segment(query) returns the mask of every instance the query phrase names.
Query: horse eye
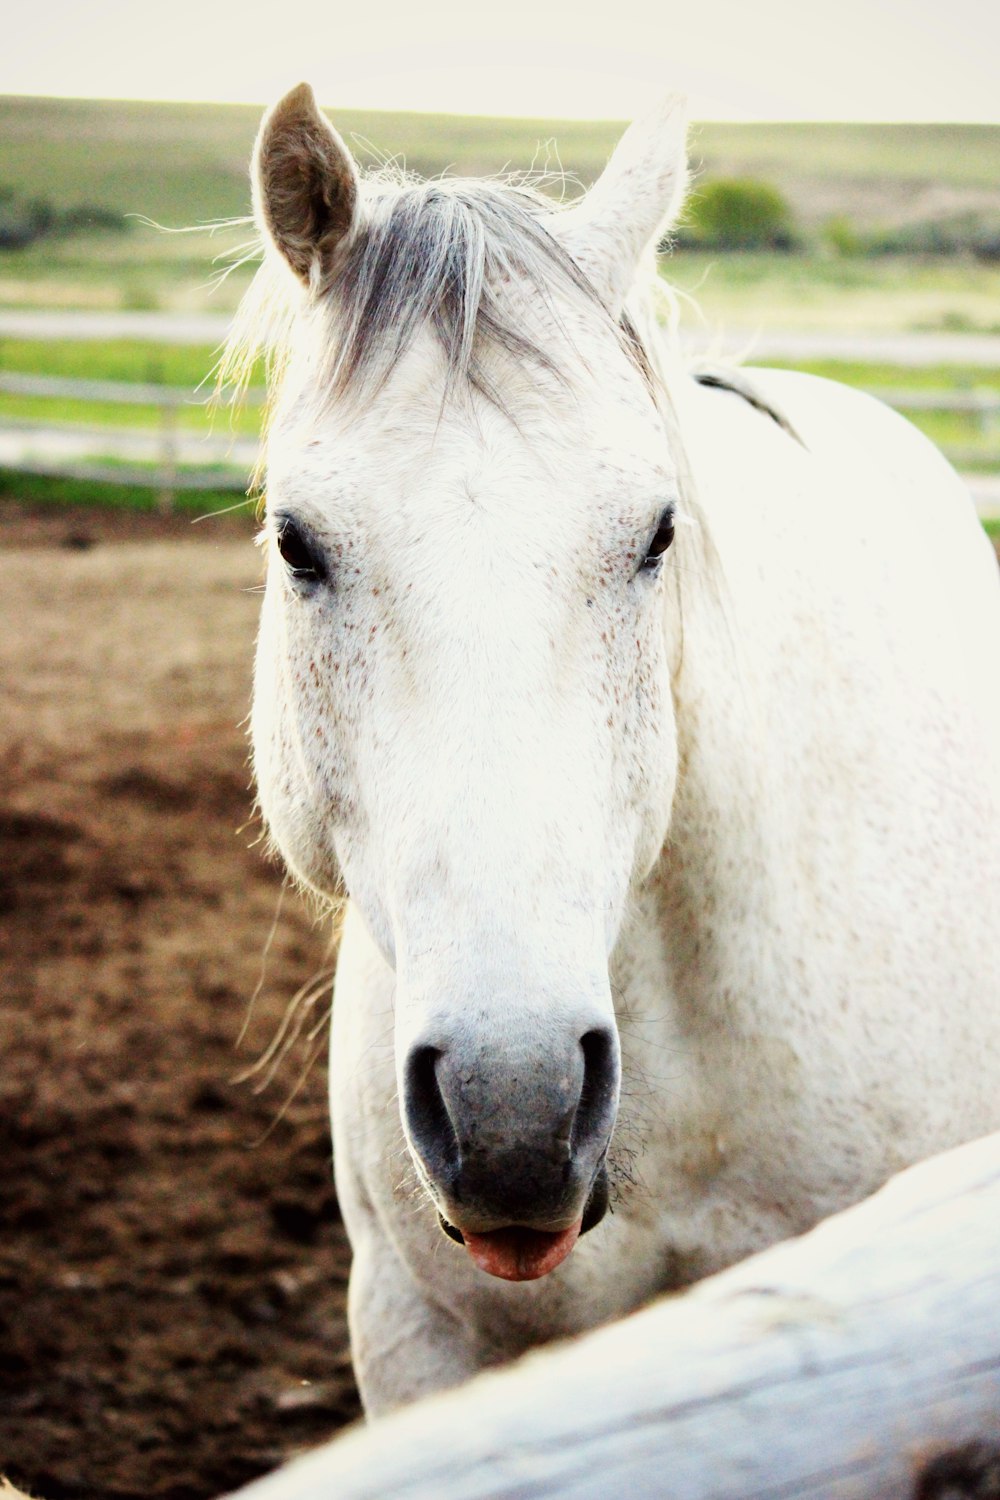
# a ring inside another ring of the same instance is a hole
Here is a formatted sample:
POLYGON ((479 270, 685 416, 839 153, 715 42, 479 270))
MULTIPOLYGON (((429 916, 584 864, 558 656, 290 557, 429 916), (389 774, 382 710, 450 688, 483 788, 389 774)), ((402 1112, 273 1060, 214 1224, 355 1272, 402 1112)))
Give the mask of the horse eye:
POLYGON ((289 517, 283 517, 278 520, 277 544, 280 555, 292 577, 305 582, 319 582, 326 578, 326 567, 319 549, 305 537, 296 524, 289 517))
POLYGON ((652 572, 656 570, 663 555, 674 540, 674 507, 668 507, 661 516, 656 530, 649 544, 644 558, 640 566, 639 572, 652 572))

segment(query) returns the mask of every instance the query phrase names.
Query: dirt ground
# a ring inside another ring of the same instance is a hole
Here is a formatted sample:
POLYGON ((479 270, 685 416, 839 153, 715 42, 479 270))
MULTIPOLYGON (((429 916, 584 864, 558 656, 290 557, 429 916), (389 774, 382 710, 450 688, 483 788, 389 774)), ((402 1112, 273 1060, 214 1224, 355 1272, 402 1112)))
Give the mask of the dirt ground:
POLYGON ((322 1035, 329 935, 255 847, 244 732, 260 569, 247 520, 205 523, 105 514, 33 514, 0 507, 0 1157, 0 1472, 50 1500, 215 1497, 327 1437, 357 1412, 343 1315, 348 1255, 332 1189, 322 1054, 287 1111, 281 1108, 322 1035), (320 987, 302 1036, 262 1095, 236 1077, 264 1051, 296 991, 315 977, 320 987), (257 986, 260 992, 244 1039, 240 1036, 257 986))
POLYGON ((237 1078, 265 1049, 297 989, 330 968, 328 932, 256 848, 244 736, 260 567, 247 520, 204 523, 103 514, 33 514, 0 507, 0 1455, 0 1473, 47 1498, 216 1497, 330 1435, 358 1412, 347 1352, 344 1301, 348 1254, 333 1195, 322 1054, 284 1115, 281 1108, 323 1035, 325 983, 308 1015, 306 1030, 263 1094, 237 1078), (242 1041, 250 1001, 261 990, 242 1041))

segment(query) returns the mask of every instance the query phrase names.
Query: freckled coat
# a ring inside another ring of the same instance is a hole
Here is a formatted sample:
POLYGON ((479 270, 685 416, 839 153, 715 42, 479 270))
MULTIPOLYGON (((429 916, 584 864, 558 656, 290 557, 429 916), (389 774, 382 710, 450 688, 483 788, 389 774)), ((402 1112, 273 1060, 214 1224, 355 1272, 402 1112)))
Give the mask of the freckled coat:
POLYGON ((683 183, 682 135, 672 112, 632 127, 592 194, 563 215, 503 207, 505 188, 380 187, 367 198, 346 152, 301 89, 265 121, 257 154, 262 224, 300 283, 269 446, 268 566, 252 724, 260 799, 274 838, 298 877, 331 897, 342 872, 351 897, 334 996, 332 1095, 338 1192, 355 1253, 349 1301, 356 1365, 368 1409, 378 1412, 555 1336, 584 1329, 805 1226, 868 1192, 901 1165, 1000 1125, 1000 948, 994 932, 1000 873, 1000 599, 995 562, 959 482, 927 441, 876 402, 809 376, 749 371, 753 402, 675 370, 640 308, 624 309, 643 251, 675 213, 683 183), (564 1081, 567 1039, 614 1036, 605 1083, 620 1103, 558 1214, 581 1215, 595 1174, 610 1174, 613 1206, 557 1269, 530 1283, 496 1281, 440 1234, 439 1217, 479 1234, 490 1205, 468 1208, 422 1134, 434 1110, 414 1105, 414 1058, 446 1057, 461 1080, 430 1124, 497 1142, 497 1173, 564 1081), (650 545, 666 516, 677 535, 661 560, 650 545))

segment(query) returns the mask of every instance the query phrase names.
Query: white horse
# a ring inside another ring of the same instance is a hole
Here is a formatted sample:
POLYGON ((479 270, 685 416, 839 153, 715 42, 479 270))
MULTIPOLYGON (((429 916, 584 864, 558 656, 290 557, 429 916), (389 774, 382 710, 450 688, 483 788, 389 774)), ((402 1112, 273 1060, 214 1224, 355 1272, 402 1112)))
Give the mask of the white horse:
POLYGON ((287 285, 267 461, 266 578, 251 728, 260 801, 274 841, 298 879, 327 899, 350 892, 334 1000, 332 1086, 337 1190, 354 1251, 349 1313, 358 1378, 370 1413, 458 1381, 531 1345, 602 1322, 804 1227, 872 1190, 901 1165, 1000 1125, 1000 673, 1000 593, 995 562, 960 482, 924 437, 875 401, 820 379, 761 370, 699 381, 672 364, 643 296, 645 255, 677 217, 685 180, 683 123, 674 107, 630 127, 596 186, 567 210, 503 183, 363 178, 303 85, 264 118, 253 165, 257 217, 287 285))

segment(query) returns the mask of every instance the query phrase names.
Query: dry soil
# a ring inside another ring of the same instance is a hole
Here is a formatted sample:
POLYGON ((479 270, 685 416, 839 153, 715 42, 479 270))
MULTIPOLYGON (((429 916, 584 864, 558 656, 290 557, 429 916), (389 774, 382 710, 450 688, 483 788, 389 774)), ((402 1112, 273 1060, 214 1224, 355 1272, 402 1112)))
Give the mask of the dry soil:
MULTIPOLYGON (((33 514, 0 508, 0 1472, 48 1499, 217 1496, 328 1436, 358 1412, 347 1352, 344 1300, 348 1255, 333 1193, 322 1054, 287 1112, 280 1113, 310 1049, 302 1037, 263 1094, 236 1077, 264 1051, 298 987, 329 968, 329 929, 290 891, 257 845, 244 737, 260 568, 249 525, 80 513, 33 514), (246 1036, 240 1035, 263 973, 246 1036)), ((308 1016, 321 1048, 327 983, 308 1016)))

